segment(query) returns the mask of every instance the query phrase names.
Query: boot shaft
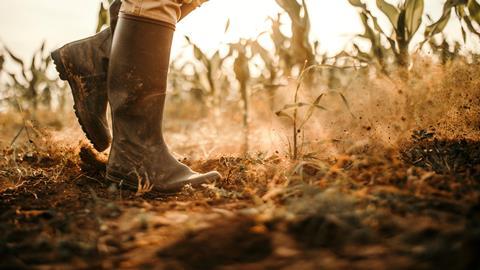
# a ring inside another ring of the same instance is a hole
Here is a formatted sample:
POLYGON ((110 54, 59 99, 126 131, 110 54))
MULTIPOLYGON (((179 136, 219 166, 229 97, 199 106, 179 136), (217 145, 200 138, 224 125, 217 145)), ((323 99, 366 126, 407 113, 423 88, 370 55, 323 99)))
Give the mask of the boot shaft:
POLYGON ((122 135, 127 134, 133 144, 143 145, 163 141, 162 130, 162 120, 166 93, 167 79, 171 47, 174 32, 173 26, 162 23, 145 21, 142 19, 122 14, 117 26, 117 32, 114 38, 111 54, 109 77, 109 100, 114 121, 113 126, 114 138, 116 133, 122 135))
POLYGON ((197 186, 208 181, 221 179, 217 171, 204 174, 197 173, 178 161, 169 151, 162 134, 163 113, 165 102, 167 77, 174 26, 160 22, 145 20, 147 19, 121 14, 113 41, 109 71, 109 87, 108 93, 113 117, 113 140, 107 168, 107 179, 122 185, 127 184, 133 188, 139 183, 151 184, 158 190, 164 192, 177 191, 187 184, 197 186))

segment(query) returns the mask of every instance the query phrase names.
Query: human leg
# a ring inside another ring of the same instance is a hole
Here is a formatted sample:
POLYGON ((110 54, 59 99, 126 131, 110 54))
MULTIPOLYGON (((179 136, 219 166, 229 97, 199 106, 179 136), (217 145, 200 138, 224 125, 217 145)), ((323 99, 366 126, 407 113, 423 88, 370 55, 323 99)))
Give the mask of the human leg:
POLYGON ((163 112, 165 103, 167 74, 169 65, 170 52, 176 19, 165 14, 177 14, 180 4, 173 0, 161 0, 156 3, 147 4, 151 1, 136 1, 138 9, 127 9, 121 14, 114 38, 110 60, 108 83, 108 97, 112 111, 113 125, 113 140, 107 168, 107 179, 125 186, 135 188, 139 181, 148 182, 157 190, 163 192, 173 192, 177 191, 187 184, 195 186, 206 182, 220 179, 220 175, 216 172, 210 172, 206 174, 200 174, 193 171, 188 167, 177 161, 169 151, 163 136, 162 124, 164 120, 163 112), (142 12, 138 13, 134 10, 145 10, 147 6, 141 6, 142 3, 157 10, 169 9, 167 13, 160 16, 156 13, 154 18, 162 18, 166 21, 155 20, 150 17, 144 17, 142 12), (161 1, 166 2, 166 6, 154 5, 161 1))
MULTIPOLYGON (((121 0, 115 0, 110 7, 110 27, 91 37, 78 41, 70 43, 56 50, 52 54, 52 58, 55 64, 61 79, 69 82, 74 100, 74 109, 80 125, 95 149, 101 152, 105 150, 110 146, 111 140, 111 134, 108 126, 106 114, 107 102, 107 76, 112 38, 115 31, 115 27, 117 23, 119 11, 122 5, 121 0)), ((179 21, 181 20, 206 0, 196 0, 191 3, 181 5, 180 10, 181 15, 179 21)), ((125 10, 135 8, 136 2, 127 0, 124 6, 125 10)), ((155 16, 158 14, 165 19, 162 9, 157 9, 153 11, 150 9, 149 14, 155 16)), ((172 20, 173 16, 179 16, 170 12, 166 20, 172 20)))
POLYGON ((54 51, 51 55, 61 79, 68 81, 71 89, 74 100, 74 109, 79 122, 87 137, 98 151, 103 151, 110 146, 111 138, 106 116, 107 102, 107 75, 109 60, 112 38, 117 21, 121 4, 121 0, 117 0, 110 6, 110 24, 111 26, 91 37, 70 43, 54 51))

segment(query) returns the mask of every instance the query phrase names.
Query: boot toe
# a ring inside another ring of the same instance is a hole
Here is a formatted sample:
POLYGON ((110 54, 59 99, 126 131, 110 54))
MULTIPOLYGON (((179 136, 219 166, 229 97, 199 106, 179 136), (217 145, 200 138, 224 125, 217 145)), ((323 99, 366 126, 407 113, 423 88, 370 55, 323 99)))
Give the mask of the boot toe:
POLYGON ((156 186, 156 189, 161 192, 178 192, 187 185, 191 185, 193 187, 198 187, 203 184, 217 181, 221 179, 222 177, 220 173, 216 171, 212 171, 204 174, 199 173, 195 173, 180 179, 172 181, 169 183, 164 185, 160 185, 156 186))

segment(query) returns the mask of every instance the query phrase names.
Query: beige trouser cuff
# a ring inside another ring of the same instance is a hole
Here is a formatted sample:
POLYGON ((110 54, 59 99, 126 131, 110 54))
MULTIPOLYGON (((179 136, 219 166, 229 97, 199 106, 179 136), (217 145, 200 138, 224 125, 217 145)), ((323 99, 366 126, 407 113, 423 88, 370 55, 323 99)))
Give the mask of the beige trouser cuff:
POLYGON ((120 12, 126 14, 151 19, 156 21, 160 21, 175 25, 182 16, 182 5, 193 5, 196 7, 209 0, 123 0, 122 7, 120 12))

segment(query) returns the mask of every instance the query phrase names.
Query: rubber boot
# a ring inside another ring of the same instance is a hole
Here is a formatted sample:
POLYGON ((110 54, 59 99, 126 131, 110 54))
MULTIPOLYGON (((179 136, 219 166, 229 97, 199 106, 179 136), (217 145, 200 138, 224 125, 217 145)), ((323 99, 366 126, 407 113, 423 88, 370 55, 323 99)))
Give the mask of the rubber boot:
POLYGON ((111 27, 107 28, 93 36, 82 40, 70 43, 52 52, 51 56, 61 79, 68 81, 71 89, 74 101, 74 110, 82 129, 97 151, 101 152, 105 150, 110 146, 111 140, 111 134, 108 125, 106 114, 108 100, 107 99, 107 75, 112 38, 114 29, 118 19, 118 15, 121 4, 121 0, 117 0, 110 6, 110 23, 111 27))
POLYGON ((113 42, 109 71, 109 102, 112 110, 113 126, 113 140, 107 168, 107 179, 128 188, 138 188, 139 184, 150 186, 157 191, 165 193, 172 193, 178 191, 188 184, 195 186, 222 178, 218 172, 211 172, 204 174, 197 173, 175 159, 169 151, 165 143, 162 130, 163 114, 165 102, 167 78, 171 45, 175 26, 169 24, 129 15, 121 15, 113 42))

